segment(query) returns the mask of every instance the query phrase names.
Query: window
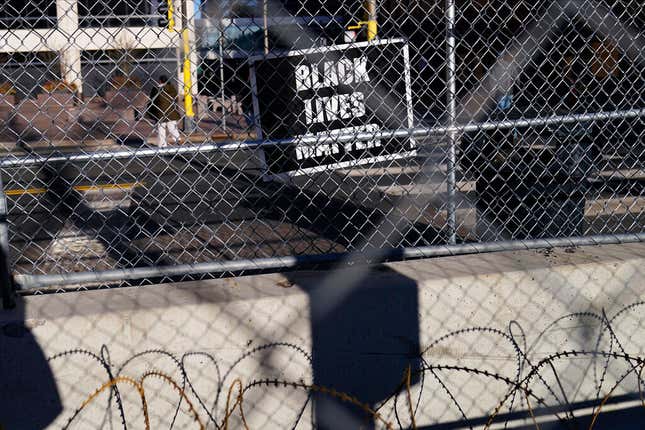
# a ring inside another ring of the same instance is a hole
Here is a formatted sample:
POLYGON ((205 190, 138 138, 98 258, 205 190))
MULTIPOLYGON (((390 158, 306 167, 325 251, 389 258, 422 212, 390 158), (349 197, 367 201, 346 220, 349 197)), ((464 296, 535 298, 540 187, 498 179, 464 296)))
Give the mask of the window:
POLYGON ((157 24, 158 15, 156 10, 160 0, 78 0, 79 25, 82 27, 108 27, 158 25, 157 24))
POLYGON ((0 5, 0 29, 24 29, 53 28, 56 24, 56 9, 55 2, 48 0, 31 0, 27 1, 21 0, 5 0, 0 5))

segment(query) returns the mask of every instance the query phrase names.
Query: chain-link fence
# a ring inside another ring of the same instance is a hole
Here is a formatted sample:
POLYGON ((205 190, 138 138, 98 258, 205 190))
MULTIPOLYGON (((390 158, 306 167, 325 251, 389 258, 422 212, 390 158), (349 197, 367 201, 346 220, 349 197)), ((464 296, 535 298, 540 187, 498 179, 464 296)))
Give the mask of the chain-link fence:
POLYGON ((643 248, 644 230, 643 167, 645 127, 645 14, 640 1, 246 0, 97 0, 5 1, 0 8, 0 262, 0 282, 5 306, 11 304, 10 277, 23 297, 14 309, 0 312, 0 428, 412 428, 447 429, 470 428, 632 428, 642 421, 643 377, 643 248), (83 290, 192 280, 200 282, 138 289, 83 290), (478 254, 394 264, 366 264, 449 254, 478 254), (291 269, 333 266, 335 270, 306 273, 291 269), (574 248, 612 242, 621 246, 574 248), (39 295, 73 289, 77 294, 39 295))
POLYGON ((459 2, 346 0, 328 1, 111 1, 61 0, 47 3, 6 1, 0 13, 0 128, 3 205, 2 243, 8 268, 23 291, 148 283, 288 269, 340 261, 363 262, 507 249, 637 241, 644 239, 643 180, 645 89, 645 14, 640 1, 459 2))

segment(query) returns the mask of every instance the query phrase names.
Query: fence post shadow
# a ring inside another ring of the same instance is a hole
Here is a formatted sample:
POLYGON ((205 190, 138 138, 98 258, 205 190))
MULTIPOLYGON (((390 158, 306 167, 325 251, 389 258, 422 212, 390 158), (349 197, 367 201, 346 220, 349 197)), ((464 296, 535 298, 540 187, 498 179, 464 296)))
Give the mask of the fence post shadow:
MULTIPOLYGON (((409 365, 416 376, 420 354, 418 288, 416 281, 384 266, 341 269, 320 273, 317 277, 303 276, 296 272, 284 274, 309 295, 314 384, 345 393, 374 408, 376 404, 390 397, 400 385, 409 365), (346 281, 329 283, 327 277, 346 281)), ((358 428, 374 428, 373 418, 360 408, 327 395, 318 393, 313 395, 315 420, 319 429, 358 428)))

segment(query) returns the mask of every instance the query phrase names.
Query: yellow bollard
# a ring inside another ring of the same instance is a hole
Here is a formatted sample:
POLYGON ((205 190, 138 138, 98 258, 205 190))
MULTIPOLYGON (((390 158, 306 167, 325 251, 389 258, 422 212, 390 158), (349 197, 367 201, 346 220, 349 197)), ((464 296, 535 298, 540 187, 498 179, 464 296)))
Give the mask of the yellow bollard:
POLYGON ((365 16, 366 20, 360 21, 353 25, 347 27, 347 30, 360 30, 366 27, 366 35, 367 41, 371 41, 377 38, 378 30, 378 24, 376 12, 376 0, 367 0, 364 4, 365 16))
POLYGON ((377 34, 377 21, 375 20, 369 20, 367 23, 367 41, 371 41, 376 38, 377 34))
POLYGON ((195 114, 193 110, 192 85, 192 81, 190 57, 189 34, 188 29, 184 28, 182 32, 183 42, 183 52, 184 56, 183 67, 184 101, 185 109, 185 115, 190 118, 194 118, 195 114))
POLYGON ((370 41, 374 40, 377 36, 378 26, 377 22, 376 7, 376 0, 367 0, 365 4, 365 8, 367 19, 367 40, 370 41))
POLYGON ((168 30, 171 31, 175 31, 174 10, 173 0, 167 0, 168 8, 167 16, 168 20, 168 30))

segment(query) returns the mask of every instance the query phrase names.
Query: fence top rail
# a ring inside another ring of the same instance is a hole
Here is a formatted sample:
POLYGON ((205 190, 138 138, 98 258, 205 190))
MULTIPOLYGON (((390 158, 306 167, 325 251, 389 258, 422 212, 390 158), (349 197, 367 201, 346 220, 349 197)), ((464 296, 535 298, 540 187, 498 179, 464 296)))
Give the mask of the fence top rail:
POLYGON ((143 157, 165 156, 222 151, 232 151, 255 148, 268 145, 316 144, 335 142, 366 141, 377 139, 385 139, 399 137, 424 137, 452 133, 462 133, 483 130, 505 129, 520 127, 531 127, 587 121, 598 121, 610 119, 645 117, 645 108, 628 110, 608 111, 584 114, 560 115, 541 118, 492 121, 451 126, 417 127, 383 131, 340 134, 331 134, 327 136, 301 136, 287 139, 267 140, 235 140, 220 143, 210 142, 199 144, 160 148, 147 148, 125 149, 50 155, 6 156, 0 159, 0 168, 22 167, 45 163, 75 162, 143 157))
POLYGON ((645 241, 645 232, 632 234, 600 235, 560 238, 486 242, 404 248, 382 249, 357 253, 338 253, 314 255, 277 257, 227 261, 219 261, 191 264, 182 264, 170 266, 142 267, 109 270, 98 272, 73 272, 61 274, 37 275, 17 275, 16 279, 20 287, 19 294, 28 295, 40 292, 46 287, 72 285, 87 283, 108 283, 146 279, 179 277, 187 275, 196 275, 217 274, 264 270, 289 270, 312 265, 321 265, 341 262, 348 265, 365 264, 373 264, 414 259, 506 251, 512 251, 598 245, 635 243, 645 241))
POLYGON ((249 57, 247 62, 252 63, 261 60, 293 56, 297 56, 327 52, 342 51, 351 48, 361 48, 369 46, 376 46, 395 43, 403 43, 407 40, 403 38, 394 38, 390 39, 383 39, 367 42, 355 42, 344 44, 317 47, 306 49, 299 49, 284 51, 273 51, 267 54, 255 55, 249 57))

